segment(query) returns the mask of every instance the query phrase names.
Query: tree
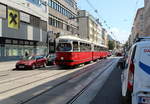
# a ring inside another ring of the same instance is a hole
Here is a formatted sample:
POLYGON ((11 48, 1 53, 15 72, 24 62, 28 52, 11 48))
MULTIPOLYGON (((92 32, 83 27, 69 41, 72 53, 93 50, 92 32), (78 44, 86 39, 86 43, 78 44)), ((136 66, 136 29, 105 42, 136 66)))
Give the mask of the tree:
POLYGON ((108 46, 109 50, 113 50, 115 46, 115 42, 110 40, 108 42, 108 46))

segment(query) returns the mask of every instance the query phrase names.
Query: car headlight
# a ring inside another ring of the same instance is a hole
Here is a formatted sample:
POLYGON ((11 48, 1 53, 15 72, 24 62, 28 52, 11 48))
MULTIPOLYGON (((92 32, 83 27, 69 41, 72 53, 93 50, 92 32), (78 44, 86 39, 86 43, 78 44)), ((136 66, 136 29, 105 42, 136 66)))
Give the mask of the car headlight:
POLYGON ((64 60, 64 57, 61 57, 61 60, 64 60))

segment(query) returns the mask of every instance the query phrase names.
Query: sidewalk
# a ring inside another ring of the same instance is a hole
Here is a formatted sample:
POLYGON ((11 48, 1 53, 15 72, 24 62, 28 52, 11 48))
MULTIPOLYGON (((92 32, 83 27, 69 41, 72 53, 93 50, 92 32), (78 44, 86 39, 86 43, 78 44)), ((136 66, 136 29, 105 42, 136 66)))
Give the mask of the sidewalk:
POLYGON ((6 71, 11 70, 15 68, 15 65, 17 61, 9 61, 5 62, 0 62, 0 71, 6 71))

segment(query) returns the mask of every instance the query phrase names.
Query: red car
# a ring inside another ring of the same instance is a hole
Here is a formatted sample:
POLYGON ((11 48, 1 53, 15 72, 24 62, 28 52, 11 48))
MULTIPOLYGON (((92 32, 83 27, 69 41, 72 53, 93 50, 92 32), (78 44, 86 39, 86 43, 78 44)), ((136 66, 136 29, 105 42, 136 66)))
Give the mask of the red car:
POLYGON ((46 60, 47 62, 46 58, 43 57, 45 56, 32 56, 28 57, 25 57, 21 60, 16 63, 16 69, 34 69, 38 67, 45 67, 46 65, 46 60))

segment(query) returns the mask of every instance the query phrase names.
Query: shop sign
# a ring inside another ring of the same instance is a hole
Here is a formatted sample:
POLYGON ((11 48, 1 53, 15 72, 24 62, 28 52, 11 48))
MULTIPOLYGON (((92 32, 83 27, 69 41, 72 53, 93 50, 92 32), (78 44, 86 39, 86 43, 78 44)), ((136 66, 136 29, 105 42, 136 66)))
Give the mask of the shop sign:
POLYGON ((20 20, 24 22, 30 23, 30 15, 23 12, 20 12, 20 20))
POLYGON ((8 8, 8 26, 9 28, 18 29, 19 27, 20 22, 19 19, 19 12, 16 10, 8 8))
POLYGON ((6 6, 1 4, 0 5, 0 18, 6 18, 6 6))

